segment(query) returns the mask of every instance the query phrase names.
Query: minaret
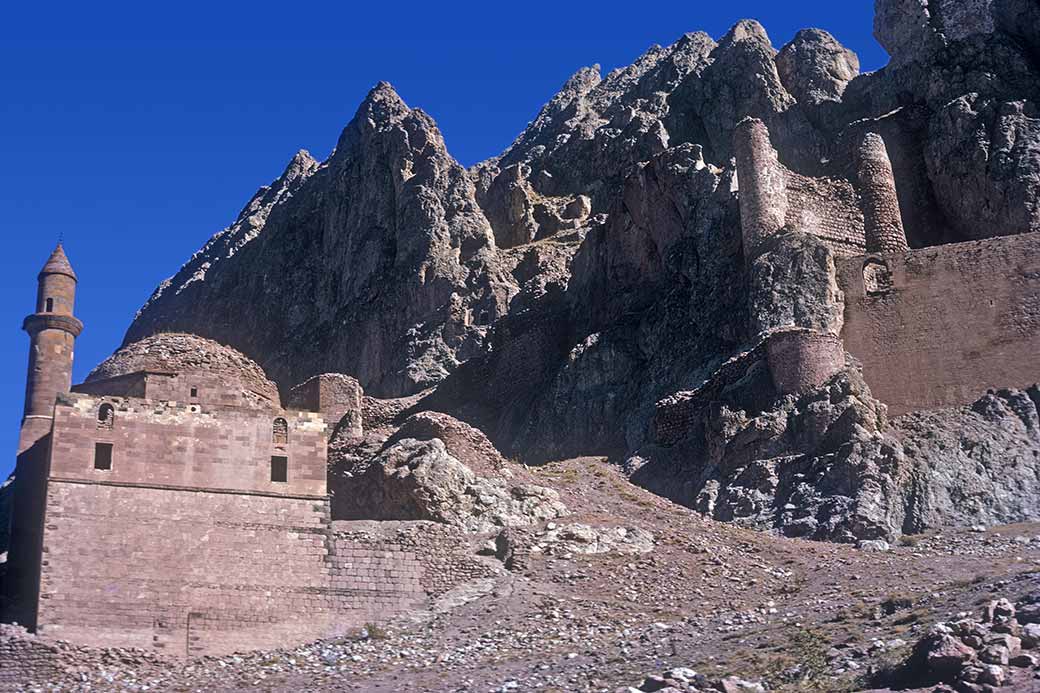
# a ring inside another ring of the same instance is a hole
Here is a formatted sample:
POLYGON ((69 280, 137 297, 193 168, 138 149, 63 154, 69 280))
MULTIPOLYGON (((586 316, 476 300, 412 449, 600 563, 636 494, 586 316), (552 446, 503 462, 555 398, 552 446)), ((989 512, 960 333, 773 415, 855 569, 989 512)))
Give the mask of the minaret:
POLYGON ((56 396, 71 389, 75 338, 81 334, 84 325, 74 315, 75 294, 78 280, 60 242, 39 274, 36 312, 25 319, 23 328, 30 336, 30 348, 26 390, 25 408, 18 451, 19 455, 30 448, 51 432, 56 396))

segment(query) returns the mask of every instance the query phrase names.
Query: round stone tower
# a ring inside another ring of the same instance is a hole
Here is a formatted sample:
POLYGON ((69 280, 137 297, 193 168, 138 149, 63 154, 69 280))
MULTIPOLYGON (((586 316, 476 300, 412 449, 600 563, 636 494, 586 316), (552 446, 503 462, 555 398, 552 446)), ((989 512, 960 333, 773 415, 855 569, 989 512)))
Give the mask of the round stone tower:
POLYGON ((861 186, 865 221, 866 249, 868 253, 890 253, 905 252, 909 249, 900 211, 892 166, 884 140, 877 133, 867 132, 861 142, 858 152, 858 176, 861 186))
POLYGON ((787 183, 785 174, 777 153, 772 145, 768 128, 760 119, 746 118, 737 125, 733 135, 733 143, 736 162, 744 253, 749 263, 755 256, 761 242, 777 233, 784 226, 788 208, 787 183))
POLYGON ((19 445, 19 454, 31 447, 51 431, 55 402, 58 395, 71 389, 75 338, 81 334, 84 325, 74 315, 75 294, 78 280, 60 242, 39 274, 36 312, 25 319, 23 328, 30 336, 30 346, 24 416, 19 445))

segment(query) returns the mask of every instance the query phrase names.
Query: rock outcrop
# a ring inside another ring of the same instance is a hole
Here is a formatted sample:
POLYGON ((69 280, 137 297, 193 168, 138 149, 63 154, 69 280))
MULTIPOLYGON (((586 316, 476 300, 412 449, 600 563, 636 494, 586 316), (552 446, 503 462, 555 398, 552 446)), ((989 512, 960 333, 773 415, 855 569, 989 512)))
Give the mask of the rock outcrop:
POLYGON ((1040 422, 1036 404, 1040 390, 1008 390, 987 394, 972 406, 908 414, 889 423, 885 406, 873 398, 853 364, 815 391, 799 396, 777 397, 763 355, 750 352, 722 381, 691 396, 663 402, 658 414, 658 445, 648 446, 627 462, 636 482, 715 518, 793 536, 849 542, 889 539, 948 525, 998 524, 1040 518, 1034 499, 1040 488, 1040 422), (680 440, 668 440, 668 420, 676 415, 688 422, 680 440))
POLYGON ((503 479, 478 476, 469 468, 447 452, 444 442, 437 438, 424 441, 406 438, 389 444, 349 482, 350 504, 342 519, 413 520, 431 520, 457 526, 469 532, 490 532, 502 527, 523 526, 557 518, 568 513, 554 490, 530 484, 509 483, 503 479))

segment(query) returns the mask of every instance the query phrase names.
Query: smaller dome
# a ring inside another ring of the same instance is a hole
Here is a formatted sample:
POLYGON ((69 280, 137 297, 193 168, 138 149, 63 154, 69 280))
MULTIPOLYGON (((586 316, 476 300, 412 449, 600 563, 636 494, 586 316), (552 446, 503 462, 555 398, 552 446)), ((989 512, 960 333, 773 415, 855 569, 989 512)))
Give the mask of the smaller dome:
POLYGON ((237 350, 195 335, 180 333, 161 333, 138 341, 123 347, 95 368, 86 379, 87 383, 143 372, 163 372, 183 374, 202 373, 218 375, 229 390, 238 389, 248 403, 281 405, 277 387, 260 366, 237 350))

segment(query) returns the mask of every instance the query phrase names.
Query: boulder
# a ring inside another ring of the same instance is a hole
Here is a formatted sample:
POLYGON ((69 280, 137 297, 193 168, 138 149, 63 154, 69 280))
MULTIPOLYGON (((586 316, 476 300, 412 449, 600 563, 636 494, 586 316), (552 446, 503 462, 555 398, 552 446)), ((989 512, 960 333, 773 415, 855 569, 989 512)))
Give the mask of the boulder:
POLYGON ((530 525, 567 515, 567 510, 555 491, 544 487, 525 484, 512 484, 503 479, 478 476, 468 467, 448 453, 444 443, 438 438, 422 441, 406 438, 388 443, 360 475, 351 480, 346 490, 351 499, 344 519, 395 520, 430 520, 457 526, 468 532, 480 533, 496 531, 503 527, 530 525))

